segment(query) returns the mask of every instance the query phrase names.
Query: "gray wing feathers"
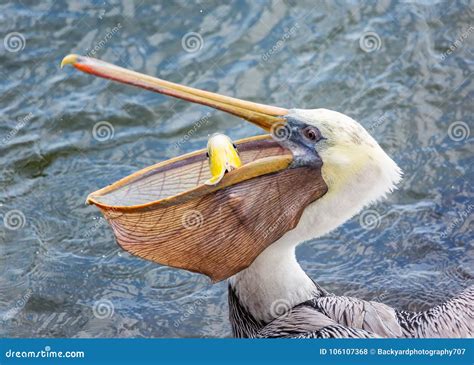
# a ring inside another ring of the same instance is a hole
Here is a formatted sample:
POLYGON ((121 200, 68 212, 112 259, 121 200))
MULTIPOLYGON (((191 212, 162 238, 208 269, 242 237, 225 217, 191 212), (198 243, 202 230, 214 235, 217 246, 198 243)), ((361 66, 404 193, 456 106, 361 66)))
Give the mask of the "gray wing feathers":
POLYGON ((474 337, 474 286, 470 286, 458 296, 442 304, 423 312, 416 312, 398 311, 382 303, 371 301, 366 301, 350 297, 328 295, 317 297, 293 308, 288 312, 267 324, 256 320, 240 303, 232 288, 229 288, 229 299, 230 317, 235 337, 280 337, 303 338, 343 338, 347 337, 358 338, 388 337, 393 338, 407 337, 432 338, 474 337))
POLYGON ((281 316, 275 319, 264 327, 258 334, 259 337, 282 337, 299 335, 310 332, 316 332, 327 326, 338 324, 337 323, 323 314, 310 307, 303 306, 293 308, 288 312, 281 316))
POLYGON ((332 325, 324 328, 317 332, 306 333, 302 335, 296 336, 293 338, 380 338, 377 335, 360 329, 350 328, 340 325, 332 325))
POLYGON ((414 312, 398 311, 397 316, 398 320, 402 327, 403 331, 405 337, 430 338, 465 338, 474 336, 474 285, 465 290, 458 296, 442 304, 423 312, 414 312))
POLYGON ((367 338, 380 337, 376 335, 363 330, 349 328, 340 324, 318 311, 314 308, 309 306, 299 306, 292 309, 284 315, 275 319, 258 332, 257 337, 267 338, 274 337, 301 338, 367 338))
POLYGON ((365 301, 351 297, 335 296, 327 296, 316 300, 317 307, 326 315, 334 320, 339 324, 352 328, 360 329, 377 334, 382 337, 403 337, 402 329, 397 319, 395 310, 381 303, 370 301, 365 301))

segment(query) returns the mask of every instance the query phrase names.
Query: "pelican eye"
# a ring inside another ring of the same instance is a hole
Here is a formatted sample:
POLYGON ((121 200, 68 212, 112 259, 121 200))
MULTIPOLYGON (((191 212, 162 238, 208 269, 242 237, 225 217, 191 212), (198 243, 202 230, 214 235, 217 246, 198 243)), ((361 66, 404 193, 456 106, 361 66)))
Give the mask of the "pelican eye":
POLYGON ((209 152, 206 152, 206 157, 209 158, 210 156, 209 157, 209 152))
POLYGON ((235 150, 237 150, 237 147, 235 143, 232 144, 235 150))
POLYGON ((302 131, 305 138, 313 142, 315 142, 319 141, 322 137, 320 131, 316 128, 311 126, 307 126, 302 131))

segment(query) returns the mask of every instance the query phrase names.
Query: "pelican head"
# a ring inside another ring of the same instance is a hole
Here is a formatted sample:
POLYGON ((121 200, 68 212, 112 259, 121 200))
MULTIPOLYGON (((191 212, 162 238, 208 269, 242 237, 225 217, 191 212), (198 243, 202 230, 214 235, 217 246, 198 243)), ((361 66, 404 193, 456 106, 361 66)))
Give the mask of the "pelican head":
POLYGON ((394 190, 401 179, 402 172, 396 163, 392 160, 363 126, 345 114, 335 111, 322 108, 318 109, 290 109, 286 115, 284 124, 277 124, 273 127, 272 132, 277 140, 292 151, 294 158, 293 165, 316 165, 321 164, 321 174, 328 188, 327 193, 308 207, 303 215, 301 225, 306 227, 297 232, 298 237, 294 237, 295 233, 289 235, 290 239, 284 240, 285 244, 293 245, 311 238, 322 236, 334 229, 359 212, 366 206, 382 198, 388 193, 394 190))
MULTIPOLYGON (((270 236, 273 241, 256 249, 247 255, 251 250, 243 244, 246 260, 228 272, 231 274, 248 265, 272 242, 300 242, 329 232, 361 210, 364 206, 382 197, 393 189, 400 179, 402 173, 396 164, 362 126, 354 120, 341 113, 325 109, 289 109, 261 104, 234 98, 177 84, 122 68, 96 59, 75 55, 69 55, 64 58, 61 65, 71 64, 83 72, 142 88, 221 110, 250 122, 271 133, 276 141, 282 146, 291 151, 293 158, 291 164, 284 167, 298 171, 312 171, 304 178, 300 172, 290 175, 295 181, 299 179, 299 185, 291 181, 287 175, 274 186, 286 183, 295 196, 298 189, 311 190, 309 179, 314 179, 314 185, 318 184, 319 195, 313 194, 311 200, 307 196, 293 199, 302 206, 301 210, 287 219, 281 232, 270 236), (297 223, 302 229, 295 229, 297 223)), ((238 197, 242 190, 230 196, 233 212, 241 213, 244 221, 250 213, 245 210, 253 204, 246 203, 247 196, 238 197)), ((258 176, 251 171, 252 167, 262 169, 261 163, 232 171, 234 177, 241 171, 245 171, 246 176, 258 176)), ((264 204, 274 204, 269 210, 290 208, 282 205, 281 200, 271 198, 264 204)), ((254 233, 263 237, 252 236, 256 241, 267 238, 264 233, 254 233)), ((247 184, 248 188, 244 193, 252 199, 251 184, 247 184)), ((269 157, 264 162, 276 167, 275 160, 269 157)), ((216 173, 218 182, 222 177, 222 170, 216 173)), ((173 266, 185 267, 181 262, 173 266)), ((228 274, 219 276, 218 280, 225 278, 228 274)), ((276 172, 268 168, 266 173, 276 172)), ((191 269, 202 272, 201 268, 191 269)), ((223 145, 230 146, 228 141, 223 145)), ((173 262, 165 261, 172 266, 173 262)), ((286 213, 281 211, 285 219, 286 213)), ((221 229, 226 230, 225 224, 221 229)), ((280 188, 274 190, 280 192, 280 188)))
POLYGON ((306 164, 320 159, 322 163, 322 174, 327 185, 329 194, 336 194, 345 189, 354 188, 353 194, 361 198, 361 208, 366 204, 383 196, 394 189, 401 177, 401 170, 397 165, 385 152, 370 134, 357 122, 346 115, 339 112, 321 108, 322 109, 291 109, 285 117, 287 121, 285 126, 281 130, 275 129, 276 139, 279 133, 284 135, 281 143, 291 149, 295 157, 295 163, 306 164))

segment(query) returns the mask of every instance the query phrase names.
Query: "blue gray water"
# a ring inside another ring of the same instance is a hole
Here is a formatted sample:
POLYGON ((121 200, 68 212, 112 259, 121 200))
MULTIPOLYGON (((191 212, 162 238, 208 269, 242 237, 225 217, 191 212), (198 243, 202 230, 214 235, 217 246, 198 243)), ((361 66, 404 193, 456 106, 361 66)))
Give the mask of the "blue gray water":
POLYGON ((81 74, 72 69, 59 70, 61 58, 71 52, 87 54, 173 81, 246 99, 287 107, 336 109, 361 122, 405 171, 404 180, 392 195, 358 215, 327 237, 300 245, 296 255, 310 276, 335 293, 379 300, 395 307, 413 310, 429 308, 474 282, 473 217, 473 69, 474 22, 472 2, 389 1, 337 4, 332 1, 238 1, 225 5, 220 2, 165 2, 153 5, 140 1, 38 2, 22 0, 0 2, 0 158, 2 169, 0 181, 0 336, 123 337, 229 337, 225 282, 212 286, 206 277, 145 262, 121 251, 97 209, 84 204, 87 194, 145 166, 205 146, 208 135, 218 130, 236 139, 261 133, 258 129, 223 113, 81 74), (208 115, 196 128, 195 122, 208 115))

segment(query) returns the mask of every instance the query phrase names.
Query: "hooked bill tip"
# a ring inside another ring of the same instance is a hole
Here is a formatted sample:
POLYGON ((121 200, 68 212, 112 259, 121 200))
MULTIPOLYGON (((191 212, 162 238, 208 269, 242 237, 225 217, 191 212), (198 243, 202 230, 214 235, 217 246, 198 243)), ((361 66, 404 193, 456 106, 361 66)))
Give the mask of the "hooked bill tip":
POLYGON ((74 64, 76 63, 79 56, 76 54, 70 54, 66 56, 65 56, 61 62, 60 66, 61 68, 61 69, 66 65, 70 64, 74 64))

